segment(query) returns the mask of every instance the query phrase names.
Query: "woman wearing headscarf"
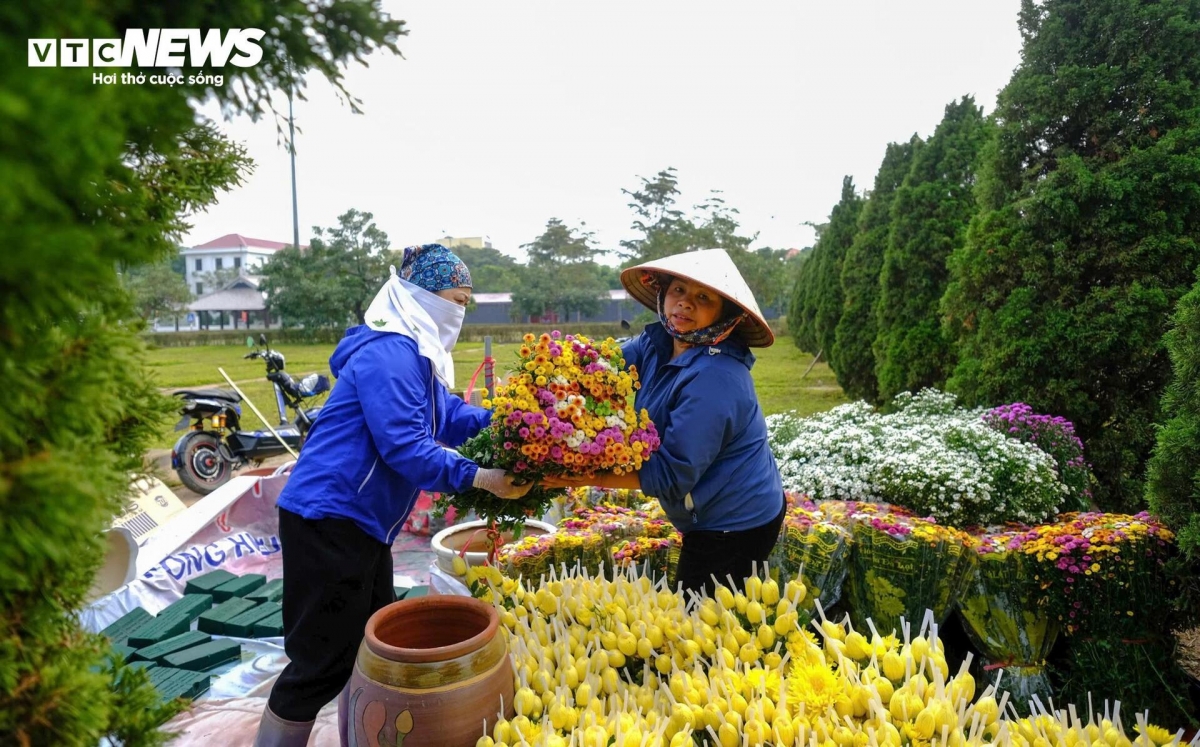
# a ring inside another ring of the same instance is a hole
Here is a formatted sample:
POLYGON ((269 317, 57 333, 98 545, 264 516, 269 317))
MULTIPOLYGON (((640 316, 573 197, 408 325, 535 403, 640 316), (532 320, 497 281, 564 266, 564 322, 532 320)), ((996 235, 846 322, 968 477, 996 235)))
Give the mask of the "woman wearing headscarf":
POLYGON ((647 409, 662 439, 662 446, 637 472, 618 475, 606 471, 590 479, 545 478, 546 486, 596 485, 600 487, 639 489, 658 500, 683 539, 676 579, 686 591, 713 593, 713 579, 741 586, 755 564, 765 562, 775 543, 784 517, 785 501, 780 473, 769 447, 766 426, 750 372, 755 360, 749 348, 770 346, 775 340, 752 294, 730 257, 722 250, 706 250, 675 255, 624 270, 620 279, 632 297, 658 314, 658 319, 622 348, 626 362, 638 370, 641 386, 636 398, 637 407, 647 409))
POLYGON ((255 743, 260 747, 305 746, 318 711, 341 692, 349 677, 370 614, 394 601, 391 545, 421 491, 461 492, 474 485, 503 498, 520 498, 531 486, 516 486, 503 470, 483 468, 452 450, 487 426, 491 414, 447 393, 454 384, 452 353, 473 288, 468 267, 441 244, 407 247, 398 276, 395 269, 364 315, 366 324, 349 329, 329 361, 338 382, 309 434, 304 448, 277 502, 283 562, 285 649, 290 661, 273 686, 255 743))

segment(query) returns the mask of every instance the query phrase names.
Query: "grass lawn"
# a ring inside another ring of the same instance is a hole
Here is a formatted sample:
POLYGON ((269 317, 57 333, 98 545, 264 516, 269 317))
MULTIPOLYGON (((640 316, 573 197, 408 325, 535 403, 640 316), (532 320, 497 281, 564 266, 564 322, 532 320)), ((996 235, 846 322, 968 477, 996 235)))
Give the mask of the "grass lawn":
MULTIPOLYGON (((221 366, 274 426, 277 422, 277 409, 272 386, 265 380, 265 366, 260 360, 241 360, 247 348, 231 346, 198 346, 151 350, 148 354, 148 363, 159 387, 173 389, 211 385, 228 388, 217 370, 221 366)), ((816 365, 804 380, 799 379, 812 361, 812 356, 797 349, 789 337, 783 337, 773 347, 756 351, 757 361, 752 371, 762 407, 767 414, 796 410, 801 416, 823 411, 846 401, 829 367, 823 362, 816 365)), ((329 374, 328 361, 335 345, 280 345, 276 349, 286 356, 286 370, 296 378, 315 372, 329 374)), ((459 343, 454 352, 457 384, 464 389, 484 357, 482 343, 459 343)), ((494 345, 498 376, 503 374, 518 345, 494 345)), ((180 434, 173 431, 173 420, 163 431, 155 448, 170 448, 180 434)), ((243 427, 250 429, 261 428, 260 420, 244 405, 243 427)), ((482 374, 477 386, 482 386, 482 374)))

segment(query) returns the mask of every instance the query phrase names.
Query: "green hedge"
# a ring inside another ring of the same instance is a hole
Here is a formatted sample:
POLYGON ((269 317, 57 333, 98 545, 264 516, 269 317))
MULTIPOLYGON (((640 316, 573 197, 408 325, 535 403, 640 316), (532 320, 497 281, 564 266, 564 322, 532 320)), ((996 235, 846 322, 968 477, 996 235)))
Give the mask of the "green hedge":
MULTIPOLYGON (((251 330, 212 330, 177 332, 146 332, 143 336, 149 345, 156 347, 186 347, 216 345, 243 346, 248 335, 256 338, 264 331, 272 344, 335 344, 341 340, 345 330, 331 328, 323 329, 278 328, 265 330, 256 328, 251 330)), ((641 331, 642 325, 634 323, 628 331, 616 323, 564 323, 553 325, 518 324, 464 325, 459 338, 459 342, 482 342, 485 336, 491 336, 496 343, 518 343, 525 333, 541 334, 555 329, 596 338, 630 336, 641 331)), ((767 322, 777 337, 788 335, 786 320, 781 318, 767 322)))
MULTIPOLYGON (((260 333, 265 333, 271 343, 284 344, 334 344, 340 341, 344 335, 344 329, 332 328, 311 329, 293 328, 262 329, 256 328, 249 330, 210 330, 179 332, 149 332, 144 334, 144 339, 151 345, 157 347, 183 347, 217 345, 242 346, 248 334, 256 339, 260 333)), ((481 325, 464 325, 459 338, 460 342, 482 342, 485 336, 491 336, 496 343, 519 342, 526 332, 538 334, 558 329, 592 337, 620 337, 638 333, 642 326, 634 324, 629 331, 622 329, 618 323, 586 323, 572 324, 564 323, 555 325, 511 324, 481 325)))
MULTIPOLYGON (((628 330, 624 329, 617 323, 563 323, 551 325, 539 324, 464 325, 459 338, 459 342, 482 342, 485 336, 491 336, 495 343, 511 343, 520 342, 524 334, 531 333, 537 335, 557 329, 565 333, 582 334, 595 339, 609 337, 619 338, 635 335, 641 332, 645 324, 634 322, 628 330)), ((786 319, 780 318, 768 321, 768 325, 777 337, 782 337, 788 334, 786 319)))
POLYGON ((538 335, 556 330, 572 334, 580 334, 593 338, 603 339, 609 337, 619 338, 633 335, 640 332, 644 325, 634 324, 627 330, 622 328, 619 323, 576 323, 565 322, 556 324, 488 324, 464 325, 459 338, 459 342, 482 342, 485 336, 491 336, 495 343, 519 343, 526 332, 538 335))
POLYGON ((209 330, 178 332, 149 332, 142 334, 145 341, 153 347, 186 347, 216 345, 243 346, 248 335, 257 339, 260 333, 265 333, 271 343, 290 344, 331 344, 339 342, 344 334, 344 329, 312 329, 284 328, 268 329, 255 328, 250 330, 244 329, 209 330))

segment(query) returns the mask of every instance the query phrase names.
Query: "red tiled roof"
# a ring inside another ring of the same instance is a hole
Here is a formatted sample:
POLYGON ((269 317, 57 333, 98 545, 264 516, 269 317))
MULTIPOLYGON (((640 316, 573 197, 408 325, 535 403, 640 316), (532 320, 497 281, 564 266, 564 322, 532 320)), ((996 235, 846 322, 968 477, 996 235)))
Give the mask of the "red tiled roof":
POLYGON ((279 242, 245 237, 239 234, 232 233, 193 247, 193 249, 208 249, 250 247, 278 250, 292 245, 288 242, 279 242))

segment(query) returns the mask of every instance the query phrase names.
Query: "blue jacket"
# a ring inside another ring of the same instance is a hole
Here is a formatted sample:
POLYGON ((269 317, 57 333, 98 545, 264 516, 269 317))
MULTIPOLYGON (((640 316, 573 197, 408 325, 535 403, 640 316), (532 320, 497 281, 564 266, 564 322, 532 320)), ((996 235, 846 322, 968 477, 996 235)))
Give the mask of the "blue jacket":
POLYGON ((391 545, 412 508, 419 491, 459 492, 471 486, 478 468, 475 463, 443 446, 456 447, 479 432, 490 421, 489 411, 469 405, 451 394, 433 375, 430 361, 419 356, 415 341, 400 334, 375 332, 362 325, 349 329, 330 359, 331 371, 338 381, 307 438, 299 459, 278 501, 278 506, 309 519, 332 518, 350 519, 376 540, 391 545))
POLYGON ((683 533, 695 530, 737 531, 759 527, 772 521, 784 507, 782 479, 768 444, 766 425, 750 373, 755 357, 743 343, 728 340, 716 346, 692 347, 672 361, 673 340, 659 322, 653 324, 623 347, 626 362, 637 367, 642 387, 636 396, 636 407, 647 409, 658 430, 662 443, 660 450, 651 456, 638 473, 644 493, 657 497, 673 525, 683 533))

